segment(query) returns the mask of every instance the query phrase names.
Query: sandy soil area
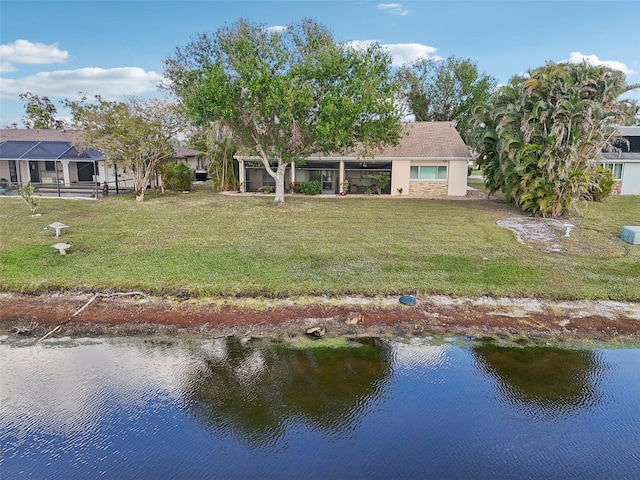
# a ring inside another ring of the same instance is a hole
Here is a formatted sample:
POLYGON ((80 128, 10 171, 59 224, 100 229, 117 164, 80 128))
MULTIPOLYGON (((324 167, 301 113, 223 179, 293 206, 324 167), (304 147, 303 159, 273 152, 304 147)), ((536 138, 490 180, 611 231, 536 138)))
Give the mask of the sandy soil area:
POLYGON ((468 336, 476 338, 493 337, 516 339, 570 339, 609 340, 640 344, 640 303, 601 301, 550 302, 537 299, 475 298, 456 298, 441 296, 418 297, 415 307, 402 305, 398 297, 376 298, 349 297, 336 299, 321 297, 274 300, 236 299, 208 299, 184 300, 135 295, 56 294, 32 296, 4 292, 0 296, 0 333, 6 335, 22 335, 39 338, 59 326, 52 336, 139 335, 157 334, 213 337, 227 335, 272 337, 276 338, 304 336, 307 330, 316 327, 324 327, 327 336, 381 336, 390 335, 413 336, 468 336))

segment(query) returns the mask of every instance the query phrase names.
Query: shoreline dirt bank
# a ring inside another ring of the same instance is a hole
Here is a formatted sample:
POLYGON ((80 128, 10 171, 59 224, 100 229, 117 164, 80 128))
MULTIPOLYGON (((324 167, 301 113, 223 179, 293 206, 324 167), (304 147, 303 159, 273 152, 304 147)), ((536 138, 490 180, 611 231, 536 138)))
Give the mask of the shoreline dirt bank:
POLYGON ((615 341, 640 344, 640 303, 607 301, 555 301, 538 299, 480 298, 433 296, 418 296, 416 306, 400 305, 398 296, 381 298, 349 297, 340 298, 310 297, 290 299, 176 299, 130 294, 65 293, 41 295, 26 295, 15 293, 0 293, 0 335, 22 335, 39 338, 61 324, 52 337, 120 336, 139 335, 173 335, 213 337, 227 335, 291 338, 305 335, 306 330, 315 327, 324 327, 327 337, 352 336, 427 336, 452 335, 479 338, 487 337, 537 339, 615 341))

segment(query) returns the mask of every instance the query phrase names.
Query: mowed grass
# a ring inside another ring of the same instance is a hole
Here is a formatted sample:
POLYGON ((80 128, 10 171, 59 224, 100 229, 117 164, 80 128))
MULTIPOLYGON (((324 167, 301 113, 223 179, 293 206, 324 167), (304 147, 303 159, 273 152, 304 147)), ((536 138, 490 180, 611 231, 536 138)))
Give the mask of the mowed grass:
POLYGON ((141 290, 151 294, 182 296, 253 296, 276 297, 315 295, 339 296, 350 295, 376 296, 406 294, 482 295, 568 299, 604 299, 640 301, 640 248, 619 240, 622 225, 640 225, 640 197, 616 197, 601 203, 581 206, 580 216, 569 220, 580 226, 571 236, 572 247, 567 254, 544 253, 516 242, 515 234, 495 224, 497 219, 521 215, 516 208, 498 201, 437 200, 367 196, 338 198, 290 197, 284 207, 273 207, 271 196, 233 196, 216 194, 203 187, 191 194, 148 195, 144 203, 136 203, 131 196, 113 196, 97 201, 42 198, 42 217, 32 217, 20 198, 0 198, 0 290, 33 293, 67 290, 95 292, 141 290), (50 246, 56 242, 53 230, 44 227, 56 220, 67 224, 60 241, 73 240, 72 247, 64 257, 50 246))

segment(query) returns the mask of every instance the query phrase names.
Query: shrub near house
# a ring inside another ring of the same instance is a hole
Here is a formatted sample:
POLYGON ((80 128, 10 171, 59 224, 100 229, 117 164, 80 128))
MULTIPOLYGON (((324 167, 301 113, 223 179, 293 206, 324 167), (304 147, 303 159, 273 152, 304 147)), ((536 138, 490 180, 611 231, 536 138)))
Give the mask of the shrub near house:
POLYGON ((311 181, 305 181, 300 183, 300 192, 304 194, 313 195, 319 195, 322 191, 322 186, 321 182, 317 180, 311 181))

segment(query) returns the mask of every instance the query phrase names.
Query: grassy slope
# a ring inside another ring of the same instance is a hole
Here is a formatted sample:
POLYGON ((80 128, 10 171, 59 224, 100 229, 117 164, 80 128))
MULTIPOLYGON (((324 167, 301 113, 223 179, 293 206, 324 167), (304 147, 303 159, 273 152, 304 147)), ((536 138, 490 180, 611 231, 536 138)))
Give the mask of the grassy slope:
POLYGON ((640 301, 640 247, 626 244, 619 239, 621 226, 640 223, 640 197, 617 197, 600 204, 583 205, 579 218, 570 220, 582 227, 571 233, 569 254, 546 254, 518 243, 513 233, 494 224, 497 219, 520 214, 513 207, 494 201, 465 201, 363 197, 329 198, 290 198, 283 208, 272 207, 272 197, 243 197, 218 195, 204 189, 188 195, 148 196, 143 204, 136 203, 131 196, 114 196, 98 201, 42 199, 42 217, 32 218, 20 199, 0 198, 0 289, 33 293, 62 289, 103 291, 137 289, 158 294, 205 296, 385 295, 406 293, 463 295, 530 296, 572 299, 607 299, 640 301), (63 231, 62 240, 73 240, 74 245, 64 257, 50 247, 55 241, 52 230, 44 230, 44 225, 60 220, 71 227, 63 231))

